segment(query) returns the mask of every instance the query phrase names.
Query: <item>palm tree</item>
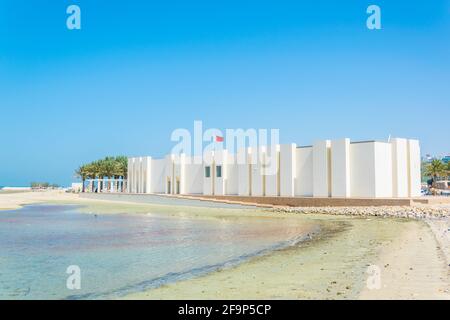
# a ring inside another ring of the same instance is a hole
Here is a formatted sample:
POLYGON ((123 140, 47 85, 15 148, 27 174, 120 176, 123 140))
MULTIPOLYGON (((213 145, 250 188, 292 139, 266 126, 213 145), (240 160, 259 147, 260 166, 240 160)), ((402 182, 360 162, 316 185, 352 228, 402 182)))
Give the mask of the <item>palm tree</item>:
MULTIPOLYGON (((116 157, 106 157, 103 159, 94 161, 90 163, 81 166, 75 171, 76 175, 82 179, 83 183, 83 192, 85 192, 85 186, 84 186, 86 178, 93 179, 99 179, 98 191, 103 190, 103 177, 114 178, 118 178, 122 177, 124 180, 127 176, 128 158, 124 156, 118 156, 116 157)), ((111 189, 111 181, 109 181, 108 189, 111 189)))
MULTIPOLYGON (((114 160, 114 179, 118 179, 122 178, 123 179, 126 177, 127 173, 127 164, 128 160, 127 157, 121 156, 116 156, 114 160)), ((115 188, 118 189, 119 187, 119 182, 117 181, 115 188)), ((124 186, 122 185, 122 192, 124 186)))
POLYGON ((448 162, 447 165, 447 174, 446 172, 448 178, 449 176, 450 178, 450 162, 448 162))
POLYGON ((94 180, 97 176, 98 166, 95 161, 88 164, 84 166, 86 166, 87 178, 91 179, 91 192, 92 192, 94 188, 93 187, 93 178, 94 180))
POLYGON ((445 165, 441 160, 437 159, 433 159, 432 161, 425 166, 425 175, 433 178, 433 181, 436 181, 437 177, 445 176, 447 173, 448 168, 445 165))
POLYGON ((103 187, 103 181, 99 180, 103 178, 104 174, 104 172, 102 162, 101 160, 97 160, 90 163, 90 174, 92 179, 99 179, 97 188, 97 192, 99 192, 103 187))
POLYGON ((85 181, 88 176, 88 172, 87 167, 86 165, 81 165, 75 172, 76 176, 81 178, 82 182, 82 191, 84 194, 85 190, 85 181))
POLYGON ((115 175, 116 166, 115 159, 112 157, 107 157, 101 161, 102 163, 102 165, 104 176, 108 177, 108 189, 111 189, 111 183, 110 179, 115 175))
POLYGON ((120 176, 124 178, 128 177, 127 176, 128 158, 124 156, 119 156, 115 158, 115 161, 117 165, 117 170, 118 176, 120 176))

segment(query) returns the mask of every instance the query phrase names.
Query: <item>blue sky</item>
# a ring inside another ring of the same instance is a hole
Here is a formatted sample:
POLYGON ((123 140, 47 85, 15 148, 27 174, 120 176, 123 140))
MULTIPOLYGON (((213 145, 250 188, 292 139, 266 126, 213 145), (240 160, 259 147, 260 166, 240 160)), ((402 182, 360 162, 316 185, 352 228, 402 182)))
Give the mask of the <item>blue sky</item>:
POLYGON ((1 113, 0 185, 28 185, 30 181, 48 181, 66 185, 73 181, 73 171, 79 164, 109 155, 146 155, 161 156, 171 150, 170 133, 177 128, 192 129, 194 120, 203 120, 204 127, 227 128, 279 128, 281 142, 295 142, 300 145, 309 144, 316 139, 349 137, 353 140, 370 139, 387 139, 388 135, 420 139, 423 153, 450 154, 449 124, 450 110, 450 0, 422 1, 311 1, 104 1, 0 0, 0 109, 1 113), (71 4, 79 4, 82 14, 82 30, 66 29, 66 7, 71 4), (380 5, 382 17, 382 30, 366 29, 366 8, 371 4, 380 5))

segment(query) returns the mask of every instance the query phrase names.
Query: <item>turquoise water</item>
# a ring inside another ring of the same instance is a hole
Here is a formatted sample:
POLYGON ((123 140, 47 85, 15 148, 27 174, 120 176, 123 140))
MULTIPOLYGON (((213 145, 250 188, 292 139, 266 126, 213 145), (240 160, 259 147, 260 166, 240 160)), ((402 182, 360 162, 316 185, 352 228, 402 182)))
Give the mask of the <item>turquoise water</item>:
POLYGON ((119 214, 95 215, 78 212, 76 206, 42 205, 31 205, 18 210, 0 212, 0 299, 92 299, 117 298, 127 294, 157 287, 164 284, 197 276, 239 263, 253 256, 296 243, 305 237, 302 227, 283 219, 256 218, 228 219, 201 219, 167 216, 156 214, 119 214), (66 270, 69 265, 78 265, 81 271, 81 290, 69 290, 66 286, 67 275, 66 270))

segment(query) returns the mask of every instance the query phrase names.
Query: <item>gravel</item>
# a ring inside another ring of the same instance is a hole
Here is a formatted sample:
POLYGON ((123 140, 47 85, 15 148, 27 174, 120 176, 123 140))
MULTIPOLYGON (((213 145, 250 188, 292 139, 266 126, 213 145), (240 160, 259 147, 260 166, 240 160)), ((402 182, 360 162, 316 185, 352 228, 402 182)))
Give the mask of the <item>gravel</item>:
POLYGON ((450 206, 428 206, 381 206, 359 207, 278 207, 271 209, 275 212, 286 213, 313 214, 347 215, 352 216, 367 216, 388 217, 405 218, 418 219, 439 218, 450 217, 450 206))

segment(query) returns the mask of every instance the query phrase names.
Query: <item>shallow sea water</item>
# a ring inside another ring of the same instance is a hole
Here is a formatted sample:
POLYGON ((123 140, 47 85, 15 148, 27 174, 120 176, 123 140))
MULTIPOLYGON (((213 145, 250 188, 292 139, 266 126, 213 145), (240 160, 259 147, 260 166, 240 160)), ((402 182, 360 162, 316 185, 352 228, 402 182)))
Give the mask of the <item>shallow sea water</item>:
POLYGON ((88 214, 80 212, 80 207, 68 205, 30 205, 18 210, 0 212, 0 299, 100 299, 119 298, 128 294, 158 287, 165 284, 198 276, 241 263, 255 256, 298 243, 307 237, 307 233, 320 227, 305 223, 293 223, 288 219, 266 218, 203 219, 188 217, 171 216, 150 212, 146 214, 88 214), (68 290, 66 283, 69 276, 66 271, 70 265, 77 265, 81 271, 81 290, 68 290))

